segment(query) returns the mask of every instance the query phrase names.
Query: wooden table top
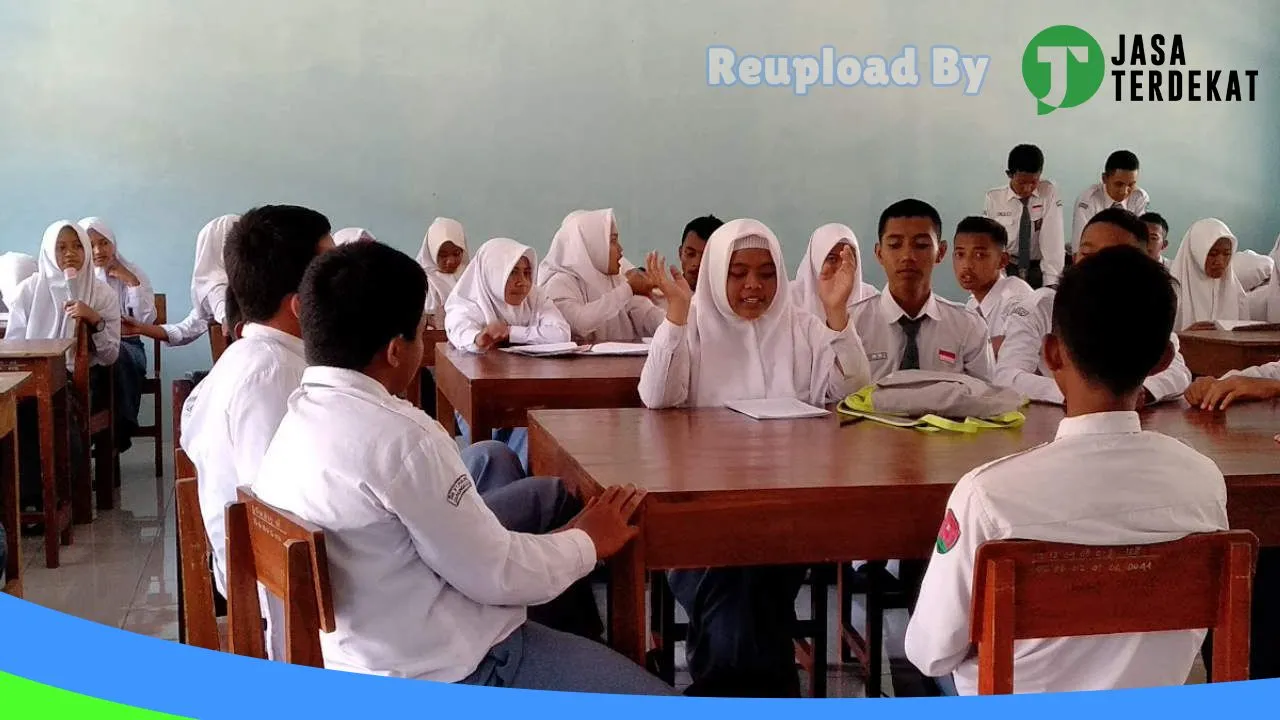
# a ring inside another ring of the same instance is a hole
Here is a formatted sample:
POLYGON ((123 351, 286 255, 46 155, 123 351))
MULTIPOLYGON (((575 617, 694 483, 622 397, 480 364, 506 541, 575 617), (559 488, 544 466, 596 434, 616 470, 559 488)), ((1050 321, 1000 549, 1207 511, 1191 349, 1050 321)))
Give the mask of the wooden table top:
POLYGON ((1221 330, 1194 330, 1178 332, 1180 341, 1197 341, 1205 343, 1215 344, 1249 346, 1280 346, 1280 330, 1260 330, 1256 331, 1242 330, 1225 331, 1221 330))
POLYGON ((46 340, 34 340, 4 339, 0 342, 0 359, 18 359, 52 357, 63 355, 74 346, 74 340, 70 339, 46 340))
POLYGON ((30 379, 32 373, 24 372, 0 372, 0 396, 4 396, 17 390, 30 379))
MULTIPOLYGON (((1027 423, 1018 430, 987 430, 975 434, 925 433, 864 421, 840 428, 838 416, 797 421, 757 421, 725 409, 647 411, 643 409, 577 410, 539 410, 528 413, 532 437, 541 439, 548 435, 575 467, 603 487, 631 483, 657 493, 713 493, 775 489, 950 485, 974 467, 1053 439, 1063 409, 1039 404, 1026 408, 1027 423)), ((1226 477, 1233 482, 1280 483, 1280 445, 1273 438, 1280 430, 1280 403, 1243 403, 1222 414, 1190 409, 1183 403, 1168 403, 1142 413, 1143 427, 1177 437, 1216 461, 1226 477)))
POLYGON ((642 356, 591 356, 585 355, 548 358, 531 357, 495 350, 480 355, 455 348, 448 343, 439 343, 436 347, 436 364, 440 365, 446 360, 470 381, 539 380, 579 380, 632 378, 637 381, 646 359, 642 356))

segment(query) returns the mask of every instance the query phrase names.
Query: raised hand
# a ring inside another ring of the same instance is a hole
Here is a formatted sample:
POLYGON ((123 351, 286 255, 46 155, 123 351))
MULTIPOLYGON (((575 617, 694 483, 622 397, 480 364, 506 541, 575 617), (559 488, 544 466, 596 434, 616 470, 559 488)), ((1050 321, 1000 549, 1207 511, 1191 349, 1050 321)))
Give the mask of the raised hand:
POLYGON ((639 268, 635 268, 626 273, 625 278, 635 296, 647 296, 654 290, 655 285, 649 278, 647 273, 639 268))
POLYGON ((826 313, 827 325, 834 330, 841 331, 847 326, 848 320, 847 303, 853 292, 856 279, 855 267, 852 249, 846 245, 841 249, 839 266, 832 268, 825 267, 819 277, 818 295, 826 313))
POLYGON ((667 301, 667 320, 682 327, 687 322, 694 292, 679 269, 673 266, 667 267, 665 258, 657 252, 650 252, 646 258, 646 275, 656 288, 662 292, 667 301))

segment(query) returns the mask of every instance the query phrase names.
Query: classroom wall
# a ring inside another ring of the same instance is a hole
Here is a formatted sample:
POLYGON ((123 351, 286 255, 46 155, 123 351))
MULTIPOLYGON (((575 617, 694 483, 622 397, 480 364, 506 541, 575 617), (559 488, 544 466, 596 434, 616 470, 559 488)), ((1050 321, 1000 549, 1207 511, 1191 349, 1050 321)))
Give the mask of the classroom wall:
MULTIPOLYGON (((177 320, 186 312, 195 233, 209 218, 265 202, 301 202, 327 212, 335 227, 358 225, 411 254, 434 215, 449 215, 464 222, 473 245, 491 236, 513 236, 544 252, 561 218, 572 208, 616 207, 624 245, 635 262, 652 247, 672 253, 684 222, 699 213, 758 217, 777 231, 794 269, 812 229, 831 220, 849 223, 862 239, 870 282, 884 281, 869 253, 880 209, 910 194, 935 202, 949 227, 965 214, 980 212, 983 191, 1002 182, 1005 154, 1015 142, 1038 142, 1068 202, 1098 175, 1107 152, 1128 146, 1143 158, 1142 184, 1174 225, 1173 240, 1198 216, 1220 215, 1236 230, 1245 247, 1268 251, 1280 227, 1276 92, 1280 4, 1266 0, 1205 3, 1194 0, 1038 2, 687 0, 379 0, 182 0, 2 0, 0 15, 0 250, 36 251, 43 227, 58 218, 100 214, 117 230, 124 252, 147 269, 177 320), (1184 33, 1189 67, 1261 69, 1256 104, 1117 104, 1109 80, 1087 105, 1039 117, 1020 76, 1022 50, 1039 30, 1059 22, 1084 26, 1112 54, 1118 33, 1184 33), (707 86, 707 47, 722 44, 748 54, 815 54, 826 44, 859 56, 944 44, 993 58, 981 93, 967 98, 956 88, 816 88, 803 98, 786 89, 707 86)), ((207 342, 165 354, 168 376, 208 364, 207 342)), ((942 293, 960 298, 948 261, 935 276, 942 293)))

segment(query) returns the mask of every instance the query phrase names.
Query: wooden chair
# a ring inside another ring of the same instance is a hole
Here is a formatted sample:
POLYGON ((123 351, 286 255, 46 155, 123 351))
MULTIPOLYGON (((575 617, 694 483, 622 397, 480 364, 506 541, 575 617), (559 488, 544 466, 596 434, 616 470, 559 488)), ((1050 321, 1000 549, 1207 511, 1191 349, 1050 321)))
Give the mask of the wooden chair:
POLYGON ((238 488, 239 501, 228 505, 226 510, 229 642, 231 653, 266 659, 263 616, 258 594, 258 583, 262 584, 268 593, 280 599, 284 608, 285 661, 293 664, 324 668, 319 632, 334 632, 336 627, 323 532, 298 518, 259 501, 248 488, 238 488))
POLYGON ((221 324, 214 322, 210 322, 207 331, 209 339, 212 360, 215 364, 226 349, 228 341, 221 324))
POLYGON ((1209 628, 1213 633, 1212 682, 1248 680, 1250 616, 1253 569, 1259 542, 1250 531, 1228 531, 1189 536, 1177 541, 1153 545, 1098 547, 1030 541, 1003 541, 986 543, 979 548, 975 564, 970 641, 978 648, 980 695, 1009 694, 1014 691, 1014 640, 1066 637, 1142 632, 1157 632, 1209 628))
POLYGON ((904 571, 905 581, 887 571, 885 561, 870 561, 861 573, 854 571, 850 563, 842 563, 837 570, 838 636, 842 662, 855 663, 854 676, 864 684, 866 698, 881 697, 884 638, 884 615, 887 610, 910 609, 914 603, 914 593, 924 566, 918 561, 906 561, 904 571), (860 630, 853 625, 853 598, 859 594, 865 597, 865 624, 860 630))
MULTIPOLYGON (((139 425, 132 431, 132 437, 137 438, 144 437, 153 439, 154 445, 155 474, 157 478, 163 477, 164 472, 163 449, 162 398, 162 341, 153 339, 152 357, 154 358, 154 374, 144 378, 142 385, 142 396, 151 395, 154 399, 152 424, 145 426, 139 425)), ((167 301, 164 293, 155 293, 156 324, 167 324, 167 301)), ((174 477, 184 477, 182 474, 174 477)))
POLYGON ((217 623, 213 594, 213 578, 210 569, 211 555, 199 502, 197 477, 183 477, 176 480, 175 497, 179 561, 180 615, 180 640, 186 644, 212 650, 221 650, 221 643, 217 623))
POLYGON ((82 432, 81 457, 73 464, 72 511, 73 522, 88 523, 93 521, 93 497, 96 484, 97 508, 103 510, 112 509, 117 488, 116 482, 117 454, 115 439, 114 410, 115 406, 113 373, 105 373, 108 401, 105 408, 97 411, 92 411, 90 377, 91 356, 89 347, 90 329, 82 321, 77 329, 74 368, 71 386, 72 405, 77 408, 79 418, 86 422, 87 427, 75 427, 72 432, 82 432), (90 484, 89 469, 91 457, 93 461, 94 482, 90 484))

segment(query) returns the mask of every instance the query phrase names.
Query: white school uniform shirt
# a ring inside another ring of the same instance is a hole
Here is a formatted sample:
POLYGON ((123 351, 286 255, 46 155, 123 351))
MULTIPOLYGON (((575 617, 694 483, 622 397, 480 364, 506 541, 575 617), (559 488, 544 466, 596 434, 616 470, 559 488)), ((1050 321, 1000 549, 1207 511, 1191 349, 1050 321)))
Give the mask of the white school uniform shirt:
POLYGON ((851 319, 842 332, 833 331, 813 314, 791 305, 782 250, 772 231, 757 220, 741 219, 726 223, 708 238, 699 283, 687 321, 682 327, 665 320, 653 339, 639 382, 639 394, 647 407, 717 407, 738 399, 793 398, 818 406, 837 401, 865 386, 870 379, 864 352, 851 319), (743 249, 768 249, 777 269, 777 294, 762 317, 747 321, 732 311, 725 289, 732 252, 743 249))
MULTIPOLYGON (((1102 210, 1117 204, 1107 193, 1103 183, 1095 183, 1081 193, 1076 202, 1073 215, 1071 248, 1077 248, 1085 226, 1092 217, 1102 210)), ((1136 187, 1120 206, 1138 216, 1146 213, 1149 200, 1149 194, 1140 187, 1136 187)))
POLYGON ((877 288, 863 281, 861 251, 856 236, 848 226, 837 223, 830 223, 817 228, 811 236, 808 246, 797 270, 795 279, 791 284, 791 302, 794 307, 807 310, 825 322, 825 309, 822 305, 819 295, 821 271, 826 258, 837 244, 849 245, 853 253, 855 264, 855 284, 848 302, 849 312, 859 302, 878 293, 877 288))
POLYGON ((6 309, 15 301, 18 285, 38 271, 38 266, 35 258, 29 255, 13 252, 6 252, 0 255, 0 302, 4 303, 6 309))
POLYGON ((1204 269, 1208 253, 1217 240, 1224 237, 1230 239, 1233 256, 1237 245, 1237 240, 1226 224, 1217 219, 1209 218, 1194 222, 1185 234, 1170 268, 1170 273, 1176 282, 1179 303, 1174 330, 1182 330, 1199 321, 1248 319, 1249 315, 1248 299, 1236 276, 1234 263, 1229 263, 1224 276, 1216 280, 1209 277, 1204 269))
MULTIPOLYGON (((1042 179, 1030 197, 1026 207, 1032 218, 1031 260, 1040 262, 1045 284, 1056 283, 1062 272, 1065 255, 1065 236, 1063 202, 1055 186, 1051 181, 1042 179)), ((1008 248, 1015 261, 1019 250, 1019 231, 1024 205, 1009 185, 1005 185, 987 191, 984 202, 984 216, 1000 223, 1008 232, 1008 248)))
POLYGON ((193 309, 184 319, 174 324, 164 324, 160 326, 166 335, 168 344, 175 347, 186 345, 203 336, 209 330, 209 321, 203 317, 199 309, 193 309))
MULTIPOLYGON (((924 318, 917 335, 920 370, 963 373, 991 383, 994 376, 994 361, 985 323, 980 316, 961 305, 932 293, 917 318, 924 318)), ((878 296, 863 300, 854 307, 852 318, 870 363, 872 382, 876 382, 899 369, 906 346, 906 335, 897 320, 907 316, 886 287, 878 296)))
MULTIPOLYGON (((1249 295, 1250 313, 1251 319, 1262 320, 1269 322, 1280 322, 1280 271, 1274 271, 1267 284, 1256 289, 1249 295)), ((1280 236, 1278 236, 1269 256, 1275 266, 1276 261, 1280 261, 1280 236)))
MULTIPOLYGON (((959 480, 948 502, 945 523, 951 530, 947 537, 940 533, 906 635, 906 655, 927 676, 953 675, 959 695, 976 695, 978 674, 976 651, 969 643, 974 562, 978 547, 989 540, 1022 539, 1089 545, 1141 545, 1173 541, 1194 534, 1228 529, 1225 480, 1213 461, 1174 438, 1141 429, 1137 412, 1111 412, 1063 419, 1053 442, 979 467, 959 480)), ((1014 691, 1020 693, 1056 692, 1183 685, 1206 634, 1204 630, 1017 641, 1014 646, 1014 691)))
POLYGON ((1280 381, 1280 361, 1275 361, 1261 365, 1251 367, 1241 370, 1233 370, 1226 373, 1222 376, 1222 380, 1233 376, 1240 376, 1259 379, 1280 381))
POLYGON ((239 219, 238 215, 228 214, 216 218, 205 225, 198 234, 191 289, 192 305, 206 321, 226 325, 226 295, 229 283, 225 267, 223 253, 227 235, 239 219))
POLYGON ((197 385, 183 407, 181 445, 197 469, 200 506, 212 553, 214 577, 219 590, 225 592, 226 545, 225 538, 225 505, 237 499, 236 487, 250 484, 286 410, 288 397, 298 386, 306 366, 303 343, 300 338, 264 325, 249 323, 244 326, 240 340, 230 345, 206 378, 197 385))
POLYGON ((364 241, 377 242, 376 237, 366 229, 355 227, 348 227, 333 232, 332 237, 336 246, 354 243, 364 241))
POLYGON ((578 528, 539 536, 505 530, 475 489, 452 438, 430 417, 404 400, 393 397, 380 383, 358 372, 329 367, 308 367, 263 461, 253 489, 260 499, 324 530, 335 609, 336 631, 320 635, 325 667, 335 670, 455 683, 472 673, 491 648, 526 622, 526 607, 551 601, 594 568, 597 558, 592 539, 578 528))
POLYGON ((965 304, 966 309, 979 315, 986 322, 988 339, 1003 338, 1007 332, 1008 316, 1016 306, 1012 301, 1030 296, 1034 292, 1033 288, 1020 278, 1002 274, 980 303, 972 293, 965 304))
MULTIPOLYGON (((91 270, 92 254, 87 234, 75 223, 65 220, 52 223, 44 233, 37 262, 38 271, 21 282, 14 293, 5 335, 6 339, 74 339, 77 322, 66 314, 66 303, 73 300, 82 302, 94 309, 102 317, 103 329, 91 331, 92 351, 90 365, 95 366, 110 366, 118 359, 120 339, 120 308, 115 293, 105 284, 95 278, 91 270), (77 235, 84 251, 83 266, 71 277, 58 267, 56 256, 57 237, 63 228, 71 228, 77 235)), ((74 348, 67 353, 67 368, 73 368, 74 348)))
POLYGON ((87 217, 79 221, 78 225, 87 233, 92 230, 106 238, 115 249, 117 262, 129 270, 140 281, 138 286, 130 286, 118 279, 109 276, 103 268, 94 267, 94 274, 97 279, 110 287, 117 295, 121 316, 131 318, 141 323, 153 323, 157 315, 153 288, 148 276, 139 266, 126 259, 121 253, 114 232, 98 217, 87 217))
MULTIPOLYGON (((1043 338, 1051 332, 1053 305, 1056 295, 1056 288, 1044 287, 1030 295, 1012 300, 1007 318, 1006 334, 996 363, 995 384, 1014 389, 1031 400, 1062 405, 1064 398, 1042 356, 1043 338)), ((1143 385, 1157 402, 1174 399, 1181 396, 1191 384, 1192 376, 1180 352, 1178 336, 1174 333, 1169 337, 1176 354, 1166 370, 1146 378, 1143 385)))
POLYGON ((590 342, 622 341, 633 342, 652 336, 663 320, 664 314, 649 298, 635 295, 625 277, 626 267, 613 275, 607 274, 610 246, 610 233, 615 224, 613 209, 605 209, 578 213, 567 219, 553 239, 549 251, 538 269, 538 285, 552 301, 568 323, 574 337, 590 342))
POLYGON ((479 353, 475 340, 489 323, 500 321, 508 325, 511 344, 545 344, 567 342, 571 339, 569 324, 537 285, 538 269, 536 255, 531 248, 507 238, 494 238, 482 245, 446 300, 446 336, 454 347, 479 353), (509 306, 504 299, 506 280, 522 256, 527 258, 531 266, 533 285, 520 306, 509 306))
POLYGON ((428 292, 424 312, 433 313, 443 309, 447 298, 467 267, 469 258, 464 229, 460 222, 451 218, 437 217, 429 227, 417 255, 417 261, 427 274, 428 282, 428 292), (463 250, 462 259, 457 270, 453 274, 440 271, 437 261, 439 252, 445 242, 450 242, 463 250))
POLYGON ((1247 292, 1266 286, 1270 280, 1274 270, 1274 261, 1267 255, 1261 255, 1251 250, 1236 252, 1230 264, 1242 288, 1247 292))

